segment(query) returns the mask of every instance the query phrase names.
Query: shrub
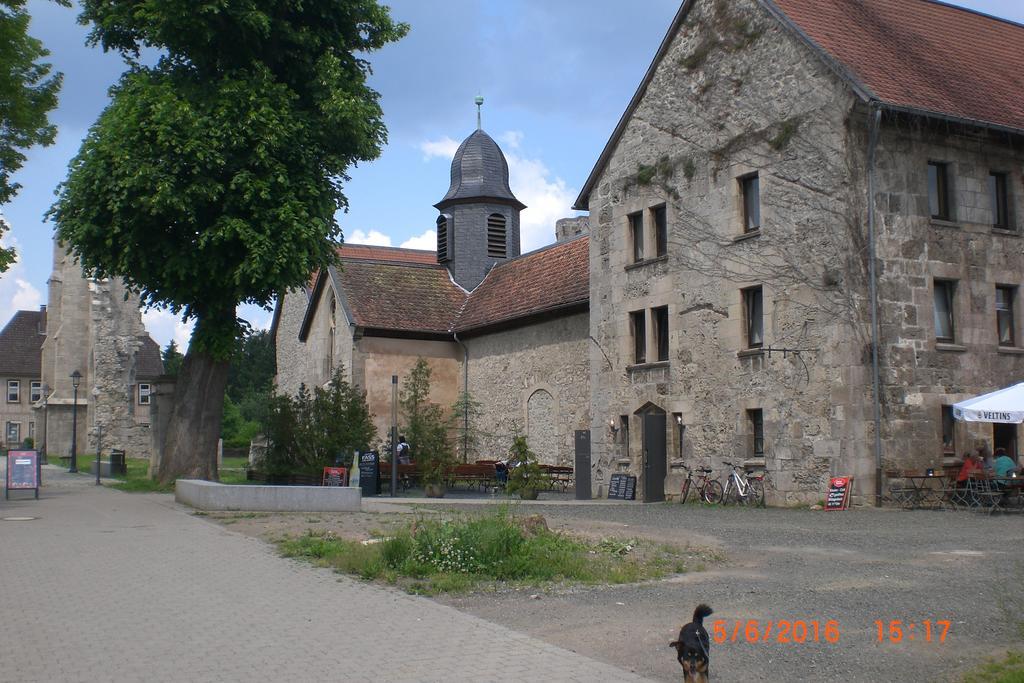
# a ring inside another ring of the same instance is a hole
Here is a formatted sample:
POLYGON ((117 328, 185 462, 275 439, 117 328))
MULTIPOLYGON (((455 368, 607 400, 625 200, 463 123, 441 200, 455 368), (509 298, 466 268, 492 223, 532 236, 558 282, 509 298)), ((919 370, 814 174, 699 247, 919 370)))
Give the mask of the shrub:
POLYGON ((533 493, 547 488, 550 482, 550 478, 542 468, 536 456, 529 448, 526 438, 520 435, 515 437, 509 452, 510 462, 519 463, 510 469, 507 488, 510 493, 518 493, 523 497, 534 497, 533 493))

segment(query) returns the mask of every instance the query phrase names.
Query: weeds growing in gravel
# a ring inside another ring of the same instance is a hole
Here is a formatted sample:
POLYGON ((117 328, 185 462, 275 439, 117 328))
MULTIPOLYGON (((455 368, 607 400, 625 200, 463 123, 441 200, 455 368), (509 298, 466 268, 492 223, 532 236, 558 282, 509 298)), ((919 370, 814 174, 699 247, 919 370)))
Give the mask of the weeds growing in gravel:
POLYGON ((964 683, 1024 683, 1024 654, 1017 652, 1008 652, 1003 660, 991 660, 965 676, 964 683))
POLYGON ((432 593, 465 591, 485 582, 511 582, 537 584, 550 582, 597 583, 629 583, 659 578, 688 570, 689 555, 677 547, 638 540, 605 539, 598 543, 592 543, 542 528, 525 529, 507 509, 479 517, 462 517, 450 520, 417 519, 387 537, 368 544, 339 538, 328 532, 310 529, 305 535, 280 541, 279 546, 283 555, 300 558, 365 578, 400 583, 412 592, 432 593))

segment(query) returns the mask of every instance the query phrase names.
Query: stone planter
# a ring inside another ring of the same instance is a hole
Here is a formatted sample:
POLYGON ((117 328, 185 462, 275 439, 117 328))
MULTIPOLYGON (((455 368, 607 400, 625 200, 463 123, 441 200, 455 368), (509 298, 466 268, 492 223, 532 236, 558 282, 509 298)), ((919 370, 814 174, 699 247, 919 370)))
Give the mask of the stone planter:
POLYGON ((443 498, 447 489, 444 484, 430 483, 425 483, 424 486, 425 495, 429 498, 443 498))

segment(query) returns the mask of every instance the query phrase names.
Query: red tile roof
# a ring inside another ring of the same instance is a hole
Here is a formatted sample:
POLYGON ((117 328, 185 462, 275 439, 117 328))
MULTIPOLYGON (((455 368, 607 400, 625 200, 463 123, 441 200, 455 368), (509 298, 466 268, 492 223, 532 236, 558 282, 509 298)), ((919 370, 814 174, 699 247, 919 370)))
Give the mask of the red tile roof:
POLYGON ((432 265, 437 264, 436 252, 428 250, 419 250, 368 245, 350 244, 344 244, 338 250, 339 256, 344 259, 356 259, 373 260, 408 263, 416 263, 432 265))
POLYGON ((0 375, 41 377, 41 349, 45 336, 45 314, 40 311, 17 311, 0 333, 0 375))
POLYGON ((437 264, 430 266, 406 262, 385 262, 343 257, 337 276, 346 304, 357 325, 362 327, 407 332, 436 333, 448 333, 466 298, 465 292, 453 283, 446 268, 437 264))
POLYGON ((589 238, 584 236, 573 240, 557 244, 516 258, 494 267, 472 293, 456 324, 457 331, 487 327, 589 302, 589 238))
POLYGON ((843 67, 864 88, 883 102, 898 107, 1024 131, 1024 26, 929 0, 771 0, 809 39, 843 67))
MULTIPOLYGON (((526 254, 496 266, 472 293, 467 293, 453 282, 447 269, 435 262, 429 265, 420 260, 433 252, 347 245, 340 250, 341 269, 333 269, 347 309, 359 327, 396 332, 447 335, 454 331, 467 331, 508 324, 537 315, 576 306, 585 306, 589 299, 589 266, 588 237, 579 238, 526 254)), ((314 289, 300 335, 305 340, 322 284, 320 290, 314 289)))

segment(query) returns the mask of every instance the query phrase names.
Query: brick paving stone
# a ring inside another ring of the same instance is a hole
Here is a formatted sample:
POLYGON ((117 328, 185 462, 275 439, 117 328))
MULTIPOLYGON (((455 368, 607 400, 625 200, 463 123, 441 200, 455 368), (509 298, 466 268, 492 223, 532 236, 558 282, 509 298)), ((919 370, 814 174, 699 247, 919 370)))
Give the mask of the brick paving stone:
POLYGON ((0 521, 0 680, 37 681, 320 681, 500 681, 539 680, 642 681, 640 677, 423 598, 361 582, 277 556, 266 543, 230 532, 177 506, 169 495, 123 493, 92 485, 92 479, 45 466, 40 501, 18 496, 0 503, 0 517, 35 516, 31 521, 0 521))

